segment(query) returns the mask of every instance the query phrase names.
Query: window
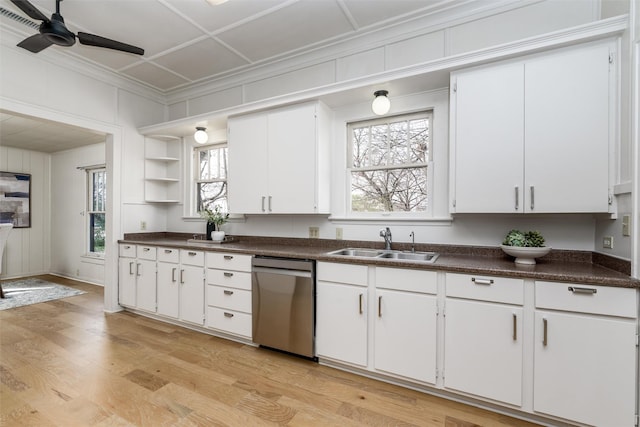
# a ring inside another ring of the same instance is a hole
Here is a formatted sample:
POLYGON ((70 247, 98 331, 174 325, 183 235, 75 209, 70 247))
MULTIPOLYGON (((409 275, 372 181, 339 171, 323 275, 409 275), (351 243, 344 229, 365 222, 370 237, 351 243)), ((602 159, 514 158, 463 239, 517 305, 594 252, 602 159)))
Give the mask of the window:
POLYGON ((400 215, 423 214, 429 211, 429 168, 431 145, 431 134, 432 112, 424 112, 349 124, 348 164, 350 204, 352 213, 382 213, 399 212, 406 213, 400 215))
POLYGON ((228 154, 226 143, 203 147, 198 147, 194 149, 194 169, 195 175, 194 179, 195 187, 195 201, 196 213, 202 210, 206 207, 212 209, 218 204, 224 212, 228 211, 227 196, 227 170, 228 154))
POLYGON ((105 251, 105 240, 106 236, 105 223, 106 197, 106 169, 93 169, 87 170, 88 178, 88 213, 87 217, 88 223, 88 250, 89 254, 94 255, 103 256, 105 251))

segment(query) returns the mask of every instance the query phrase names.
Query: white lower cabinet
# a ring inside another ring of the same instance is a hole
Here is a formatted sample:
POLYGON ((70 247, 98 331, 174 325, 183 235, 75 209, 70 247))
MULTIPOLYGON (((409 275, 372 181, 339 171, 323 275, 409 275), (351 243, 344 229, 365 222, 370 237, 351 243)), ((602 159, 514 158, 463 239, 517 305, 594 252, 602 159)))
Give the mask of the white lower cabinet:
POLYGON ((179 319, 181 320, 200 325, 204 325, 205 276, 204 265, 204 251, 192 251, 182 249, 180 252, 180 275, 179 319))
POLYGON ((636 353, 636 291, 632 289, 616 288, 586 285, 536 282, 536 297, 534 363, 534 386, 533 407, 535 412, 554 416, 590 425, 623 427, 635 425, 636 382, 637 378, 636 353))
POLYGON ((120 254, 119 263, 119 304, 127 307, 138 308, 147 311, 155 312, 156 306, 156 251, 155 247, 145 246, 129 245, 121 244, 119 250, 120 254))
POLYGON ((157 283, 157 313, 161 315, 177 319, 179 316, 179 308, 180 286, 179 279, 180 275, 179 254, 179 249, 171 248, 158 248, 157 283))

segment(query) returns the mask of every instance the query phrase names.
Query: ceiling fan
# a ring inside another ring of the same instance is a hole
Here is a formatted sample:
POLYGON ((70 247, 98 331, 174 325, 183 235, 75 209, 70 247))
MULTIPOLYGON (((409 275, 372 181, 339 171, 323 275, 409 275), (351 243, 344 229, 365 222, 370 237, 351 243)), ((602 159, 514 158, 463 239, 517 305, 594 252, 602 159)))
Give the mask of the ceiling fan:
POLYGON ((20 9, 31 18, 42 21, 39 27, 39 33, 29 37, 16 45, 34 53, 37 53, 53 44, 64 46, 72 46, 76 42, 76 36, 81 44, 111 49, 140 55, 144 55, 144 50, 141 48, 92 34, 81 32, 74 34, 66 28, 63 17, 60 14, 60 0, 56 0, 56 12, 52 14, 51 19, 48 18, 27 0, 10 0, 20 9))

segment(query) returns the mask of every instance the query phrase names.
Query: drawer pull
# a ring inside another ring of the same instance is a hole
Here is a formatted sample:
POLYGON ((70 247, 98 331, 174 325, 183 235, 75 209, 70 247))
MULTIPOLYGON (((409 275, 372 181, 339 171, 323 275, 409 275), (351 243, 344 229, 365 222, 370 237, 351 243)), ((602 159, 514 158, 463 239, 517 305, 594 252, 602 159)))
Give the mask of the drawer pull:
POLYGON ((233 295, 234 292, 229 290, 224 290, 224 294, 227 295, 233 295))
POLYGON ((226 260, 232 260, 233 258, 233 256, 227 255, 225 255, 224 258, 226 260))
POLYGON ((124 245, 124 249, 129 249, 132 247, 130 245, 126 245, 125 247, 124 245))
POLYGON ((363 293, 359 294, 359 314, 363 314, 363 293))
POLYGON ((225 272, 223 273, 225 277, 232 277, 233 275, 234 274, 229 272, 225 272))
POLYGON ((517 316, 514 312, 513 314, 513 333, 512 338, 513 336, 513 341, 517 341, 517 316))
POLYGON ((145 252, 147 252, 151 249, 147 247, 143 248, 144 253, 145 252))
POLYGON ((230 318, 234 317, 234 314, 226 312, 224 312, 224 316, 228 318, 230 318))
POLYGON ((188 252, 188 255, 191 256, 195 256, 198 254, 195 252, 190 252, 192 251, 188 252))
POLYGON ((546 347, 548 343, 547 334, 548 327, 547 320, 546 318, 543 318, 543 346, 545 346, 546 347))
POLYGON ((491 285, 495 282, 494 281, 493 279, 480 279, 473 277, 475 278, 471 278, 471 280, 474 284, 481 285, 491 285))
POLYGON ((172 250, 166 249, 164 251, 165 254, 169 254, 173 252, 172 250))
POLYGON ((574 293, 589 294, 595 294, 597 293, 597 289, 591 288, 577 287, 569 286, 568 289, 569 291, 574 293))

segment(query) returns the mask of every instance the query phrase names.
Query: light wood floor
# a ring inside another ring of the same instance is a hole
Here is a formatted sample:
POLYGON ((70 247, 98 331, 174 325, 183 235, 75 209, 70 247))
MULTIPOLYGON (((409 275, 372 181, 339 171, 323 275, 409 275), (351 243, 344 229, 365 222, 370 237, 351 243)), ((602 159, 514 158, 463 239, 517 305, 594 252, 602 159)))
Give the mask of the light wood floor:
POLYGON ((0 426, 251 426, 274 425, 301 426, 490 426, 533 426, 528 423, 326 367, 306 360, 213 337, 125 312, 110 314, 103 313, 103 293, 100 287, 50 276, 38 277, 85 290, 87 294, 40 304, 0 311, 0 426))

